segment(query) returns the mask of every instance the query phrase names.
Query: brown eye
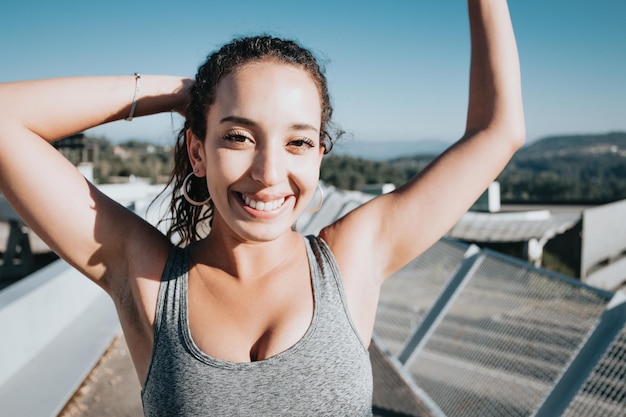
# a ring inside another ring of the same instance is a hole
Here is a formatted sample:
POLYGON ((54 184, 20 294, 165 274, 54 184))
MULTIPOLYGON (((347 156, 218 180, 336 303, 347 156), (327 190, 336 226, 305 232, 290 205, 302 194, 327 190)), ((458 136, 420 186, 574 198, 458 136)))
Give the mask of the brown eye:
POLYGON ((224 136, 224 140, 226 140, 236 142, 244 142, 250 139, 247 136, 239 134, 234 133, 230 133, 224 136))
POLYGON ((315 143, 311 140, 307 138, 299 138, 290 142, 290 145, 293 146, 300 148, 313 148, 315 147, 315 143))
POLYGON ((253 139, 251 138, 249 134, 243 132, 235 131, 231 131, 233 132, 228 132, 221 138, 225 141, 228 146, 233 147, 242 147, 251 143, 253 143, 253 139))

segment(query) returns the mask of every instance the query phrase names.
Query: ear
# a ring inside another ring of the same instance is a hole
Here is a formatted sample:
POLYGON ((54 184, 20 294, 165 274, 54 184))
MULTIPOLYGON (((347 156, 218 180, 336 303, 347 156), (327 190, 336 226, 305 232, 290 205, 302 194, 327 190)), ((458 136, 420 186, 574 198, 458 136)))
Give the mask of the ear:
POLYGON ((186 129, 186 140, 187 150, 189 158, 194 174, 198 177, 202 177, 206 176, 206 171, 205 158, 204 147, 202 141, 193 133, 191 129, 186 129))

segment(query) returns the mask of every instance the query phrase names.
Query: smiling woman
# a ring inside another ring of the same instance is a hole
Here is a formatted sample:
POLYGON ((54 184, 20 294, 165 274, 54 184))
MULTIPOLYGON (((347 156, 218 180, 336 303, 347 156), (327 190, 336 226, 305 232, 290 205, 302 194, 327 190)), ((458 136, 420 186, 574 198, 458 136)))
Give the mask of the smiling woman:
POLYGON ((322 156, 332 148, 331 106, 325 78, 313 55, 295 42, 266 36, 236 39, 209 56, 192 81, 181 77, 144 75, 53 79, 0 85, 0 187, 20 215, 54 250, 101 287, 113 298, 141 385, 144 410, 146 416, 257 415, 371 415, 372 379, 368 353, 380 287, 385 279, 429 247, 450 228, 498 174, 525 139, 517 51, 505 0, 469 0, 472 53, 469 108, 465 135, 417 177, 395 191, 372 200, 322 230, 318 236, 303 237, 291 228, 316 193, 322 156), (166 236, 105 196, 46 142, 111 121, 173 111, 186 117, 175 146, 170 213, 171 228, 166 236))

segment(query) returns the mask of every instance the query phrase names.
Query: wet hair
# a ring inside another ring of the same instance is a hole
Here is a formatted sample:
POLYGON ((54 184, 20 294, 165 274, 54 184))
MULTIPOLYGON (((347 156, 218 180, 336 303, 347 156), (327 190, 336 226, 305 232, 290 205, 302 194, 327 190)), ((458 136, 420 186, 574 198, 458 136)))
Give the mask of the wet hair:
MULTIPOLYGON (((185 200, 182 189, 185 178, 193 171, 188 156, 186 146, 186 132, 189 128, 197 138, 204 142, 207 125, 208 108, 215 102, 219 82, 237 69, 254 62, 268 61, 292 65, 306 71, 315 83, 319 91, 322 107, 321 112, 320 143, 324 148, 324 154, 331 151, 335 138, 342 133, 331 128, 332 106, 330 101, 326 79, 322 67, 311 52, 294 41, 264 35, 260 36, 239 38, 233 40, 208 56, 206 62, 199 67, 194 83, 190 89, 190 102, 185 112, 186 120, 178 135, 174 151, 174 166, 168 182, 173 188, 169 210, 169 228, 167 232, 168 238, 173 239, 178 235, 180 246, 185 246, 204 237, 209 232, 214 208, 212 202, 199 206, 191 205, 185 200)), ((192 176, 190 181, 186 184, 189 197, 197 201, 203 201, 209 197, 205 179, 192 176)))

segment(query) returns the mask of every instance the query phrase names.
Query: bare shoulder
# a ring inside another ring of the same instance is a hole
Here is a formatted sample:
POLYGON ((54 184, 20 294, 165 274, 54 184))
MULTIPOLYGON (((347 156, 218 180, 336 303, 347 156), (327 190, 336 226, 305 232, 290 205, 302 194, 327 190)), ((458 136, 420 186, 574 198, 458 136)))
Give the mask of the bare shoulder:
POLYGON ((359 281, 363 280, 363 270, 367 271, 368 277, 374 280, 381 280, 384 272, 384 261, 383 257, 385 252, 382 247, 386 245, 385 236, 381 233, 382 219, 384 211, 385 199, 382 195, 362 205, 335 222, 320 231, 320 235, 327 243, 335 256, 345 280, 354 275, 360 276, 359 281))

